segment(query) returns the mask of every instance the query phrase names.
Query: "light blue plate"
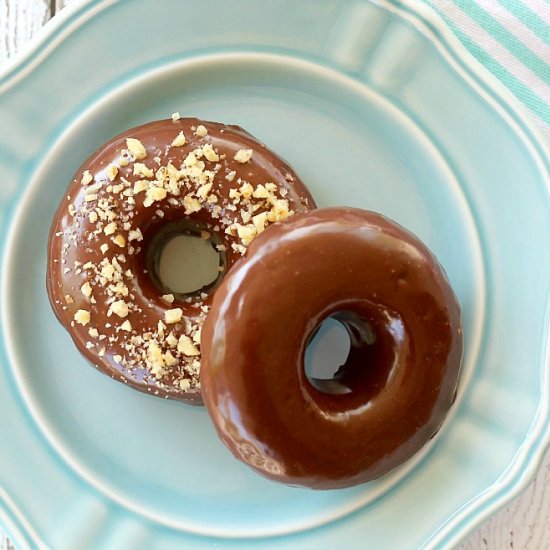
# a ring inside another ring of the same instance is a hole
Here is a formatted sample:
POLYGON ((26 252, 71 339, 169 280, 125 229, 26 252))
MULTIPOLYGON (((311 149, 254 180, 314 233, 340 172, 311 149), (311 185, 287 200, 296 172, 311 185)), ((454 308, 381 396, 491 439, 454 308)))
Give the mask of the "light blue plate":
POLYGON ((509 94, 470 58, 431 11, 411 1, 293 0, 125 1, 102 0, 69 7, 47 27, 31 51, 0 76, 0 249, 1 253, 0 440, 0 519, 20 549, 43 545, 55 548, 278 548, 400 548, 449 546, 521 490, 534 473, 549 439, 548 304, 550 281, 549 159, 538 135, 509 94), (49 309, 44 284, 47 233, 53 213, 74 171, 88 153, 119 131, 152 119, 167 117, 173 112, 242 125, 290 161, 322 205, 341 204, 379 210, 414 231, 433 249, 445 267, 463 307, 466 348, 464 370, 458 400, 439 436, 420 455, 384 479, 346 491, 318 492, 287 488, 264 480, 234 460, 217 439, 205 410, 152 398, 110 381, 86 365, 49 309))

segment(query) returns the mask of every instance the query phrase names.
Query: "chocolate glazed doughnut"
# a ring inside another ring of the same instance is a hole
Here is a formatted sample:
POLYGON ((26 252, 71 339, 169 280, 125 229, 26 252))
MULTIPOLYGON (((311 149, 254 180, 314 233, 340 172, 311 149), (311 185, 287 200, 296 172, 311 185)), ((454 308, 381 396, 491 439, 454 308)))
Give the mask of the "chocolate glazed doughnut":
POLYGON ((253 242, 245 255, 219 287, 202 331, 203 361, 201 376, 204 400, 221 439, 234 455, 264 476, 283 483, 320 489, 347 487, 377 478, 407 460, 437 432, 455 396, 462 355, 462 335, 459 306, 443 270, 431 253, 415 236, 379 214, 355 209, 327 208, 300 215, 268 229, 253 242), (347 327, 351 343, 350 354, 333 381, 310 380, 304 370, 304 352, 320 323, 332 315, 347 327))
POLYGON ((54 312, 83 355, 102 372, 139 390, 200 405, 200 331, 216 287, 253 238, 271 224, 315 206, 311 196, 289 165, 240 127, 180 118, 175 114, 172 120, 157 121, 130 130, 114 138, 86 160, 71 183, 53 220, 48 249, 47 289, 54 312), (220 274, 216 280, 193 293, 177 294, 164 287, 157 272, 161 249, 176 234, 196 235, 210 241, 220 254, 220 274))

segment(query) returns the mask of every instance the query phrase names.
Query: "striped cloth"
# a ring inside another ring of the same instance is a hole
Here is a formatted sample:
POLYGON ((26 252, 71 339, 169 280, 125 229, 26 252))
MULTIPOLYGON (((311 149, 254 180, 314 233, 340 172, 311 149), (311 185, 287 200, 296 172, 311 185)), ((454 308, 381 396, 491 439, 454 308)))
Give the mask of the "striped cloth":
POLYGON ((435 10, 445 21, 467 49, 525 105, 550 144, 550 0, 421 0, 435 10))

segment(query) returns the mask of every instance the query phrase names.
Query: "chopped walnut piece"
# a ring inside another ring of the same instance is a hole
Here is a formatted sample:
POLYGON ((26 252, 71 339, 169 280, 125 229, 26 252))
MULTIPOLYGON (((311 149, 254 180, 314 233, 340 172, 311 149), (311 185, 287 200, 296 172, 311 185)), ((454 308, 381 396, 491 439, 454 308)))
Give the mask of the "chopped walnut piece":
POLYGON ((211 162, 215 162, 219 161, 219 155, 216 153, 211 144, 205 144, 202 148, 204 155, 207 160, 211 162))
POLYGON ((167 295, 162 295, 161 298, 163 301, 169 304, 171 304, 174 302, 174 298, 175 299, 173 294, 165 294, 167 295))
POLYGON ((147 157, 147 153, 145 148, 139 139, 132 138, 127 138, 126 143, 129 153, 135 158, 133 159, 141 160, 147 157))
POLYGON ((111 240, 121 248, 124 248, 126 244, 126 240, 124 236, 121 234, 118 234, 111 240))
POLYGON ((181 335, 178 341, 177 350, 181 353, 187 356, 194 356, 199 355, 199 351, 197 347, 193 344, 192 340, 186 335, 181 335))
POLYGON ((251 158, 253 153, 253 149, 241 149, 237 151, 237 152, 234 156, 234 160, 235 160, 240 163, 244 163, 249 162, 251 158))
POLYGON ((268 220, 271 222, 283 221, 289 217, 292 213, 289 208, 288 200, 284 199, 279 199, 275 201, 274 206, 268 214, 268 220))
POLYGON ((176 112, 171 115, 171 117, 173 122, 177 122, 181 117, 179 112, 176 112))
POLYGON ((150 341, 148 347, 148 360, 152 368, 151 369, 152 373, 158 377, 163 375, 164 369, 164 360, 161 348, 160 348, 156 342, 150 341))
POLYGON ((203 185, 202 185, 198 188, 197 192, 197 196, 202 200, 206 200, 207 195, 209 194, 213 184, 212 183, 208 183, 203 185))
POLYGON ((250 243, 256 235, 256 230, 254 225, 248 225, 244 226, 239 224, 237 227, 237 233, 243 244, 246 245, 250 244, 250 243))
POLYGON ((129 310, 128 305, 122 300, 117 300, 111 304, 109 309, 109 313, 114 313, 118 316, 122 318, 124 318, 128 316, 129 310))
POLYGON ((145 180, 138 180, 134 185, 134 186, 133 190, 134 194, 138 194, 142 192, 147 190, 149 187, 149 182, 145 180))
POLYGON ((147 167, 145 164, 136 162, 133 166, 133 174, 136 175, 146 178, 153 178, 154 174, 154 173, 153 169, 147 167))
POLYGON ((110 181, 114 181, 118 174, 118 168, 116 165, 112 164, 110 165, 109 165, 106 171, 107 176, 110 181))
POLYGON ((94 178, 89 170, 85 170, 82 175, 81 182, 82 185, 85 186, 92 182, 94 178))
POLYGON ((174 366, 177 362, 177 360, 169 350, 168 350, 164 353, 163 358, 165 363, 167 367, 170 367, 174 366))
POLYGON ((143 240, 143 236, 141 230, 138 228, 134 230, 130 230, 128 234, 128 241, 132 241, 136 240, 139 241, 143 240))
POLYGON ((264 231, 266 225, 268 220, 267 219, 267 215, 266 211, 256 215, 252 217, 252 221, 256 230, 256 233, 259 234, 264 231))
POLYGON ((172 147, 180 147, 185 145, 186 143, 186 138, 182 130, 179 133, 174 139, 171 144, 172 147))
POLYGON ((174 324, 179 322, 182 320, 183 312, 181 308, 174 308, 176 309, 166 310, 165 313, 165 322, 168 324, 174 324))
POLYGON ((104 231, 105 235, 110 235, 114 234, 117 228, 117 226, 116 222, 112 222, 105 226, 104 231))
POLYGON ((254 191, 252 195, 254 198, 263 199, 269 198, 270 194, 266 187, 264 185, 260 184, 259 184, 254 191))
POLYGON ((81 291, 84 296, 88 298, 91 296, 92 292, 92 288, 89 282, 85 282, 81 287, 81 291))
POLYGON ((199 125, 196 129, 194 134, 200 137, 205 137, 208 133, 208 132, 207 128, 203 125, 199 125))
POLYGON ((241 194, 244 199, 249 199, 253 196, 254 190, 253 186, 249 183, 244 183, 239 189, 239 190, 241 194))
POLYGON ((161 187, 153 187, 148 189, 147 190, 146 197, 143 203, 144 206, 147 207, 151 206, 155 202, 162 201, 167 195, 167 190, 161 187))
POLYGON ((89 311, 81 309, 79 309, 74 315, 74 319, 75 321, 83 326, 86 326, 90 321, 91 316, 89 311))
POLYGON ((197 164, 198 161, 196 156, 194 152, 190 152, 186 157, 184 160, 184 165, 188 167, 191 167, 197 164))
POLYGON ((194 212, 201 210, 201 205, 199 201, 187 194, 184 198, 183 203, 185 211, 185 214, 190 214, 194 212))

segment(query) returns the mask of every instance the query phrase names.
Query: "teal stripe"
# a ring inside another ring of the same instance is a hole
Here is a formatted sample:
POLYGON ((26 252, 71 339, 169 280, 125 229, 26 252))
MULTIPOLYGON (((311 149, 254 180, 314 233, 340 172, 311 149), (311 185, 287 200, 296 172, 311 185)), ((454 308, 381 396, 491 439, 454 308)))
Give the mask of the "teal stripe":
POLYGON ((453 0, 454 3, 471 18, 477 22, 481 27, 506 48, 528 68, 546 83, 550 85, 550 66, 535 54, 511 33, 499 23, 488 13, 472 0, 453 0))
POLYGON ((520 81, 492 57, 473 40, 454 25, 452 20, 443 13, 429 0, 422 0, 438 13, 446 22, 458 38, 474 57, 479 61, 496 77, 509 89, 534 113, 547 124, 550 124, 550 106, 534 92, 520 81))
MULTIPOLYGON (((522 23, 546 43, 550 45, 550 26, 541 18, 527 6, 519 0, 498 0, 498 2, 517 18, 522 21, 522 23)), ((548 8, 550 12, 550 3, 548 8)))

